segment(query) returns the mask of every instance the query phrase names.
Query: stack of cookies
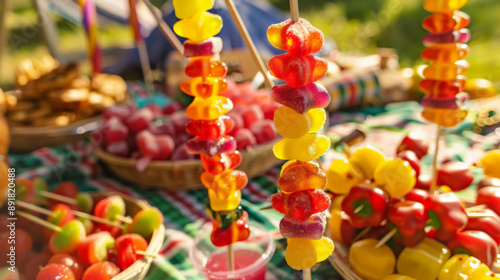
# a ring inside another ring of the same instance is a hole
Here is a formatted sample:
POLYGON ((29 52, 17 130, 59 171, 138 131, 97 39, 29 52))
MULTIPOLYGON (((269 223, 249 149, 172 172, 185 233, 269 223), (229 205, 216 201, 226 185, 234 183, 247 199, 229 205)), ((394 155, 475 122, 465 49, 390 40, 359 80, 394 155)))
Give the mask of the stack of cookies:
POLYGON ((107 74, 97 74, 91 79, 81 75, 78 64, 73 63, 61 67, 58 62, 48 55, 38 59, 29 59, 20 63, 16 72, 16 83, 21 92, 19 96, 8 95, 4 97, 7 101, 7 119, 12 126, 30 126, 34 127, 65 126, 72 122, 85 119, 99 114, 107 107, 125 100, 127 87, 125 82, 121 77, 107 74))

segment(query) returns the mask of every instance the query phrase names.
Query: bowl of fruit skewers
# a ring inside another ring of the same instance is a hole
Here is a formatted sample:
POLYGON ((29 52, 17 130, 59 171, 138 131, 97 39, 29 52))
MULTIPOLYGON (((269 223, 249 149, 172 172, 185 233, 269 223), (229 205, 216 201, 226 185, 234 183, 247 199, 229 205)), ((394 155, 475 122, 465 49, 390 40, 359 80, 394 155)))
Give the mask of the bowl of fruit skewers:
MULTIPOLYGON (((500 275, 491 271, 499 272, 495 262, 500 234, 500 224, 499 211, 488 202, 498 201, 500 193, 488 192, 487 199, 482 190, 495 187, 482 187, 475 206, 465 208, 464 203, 450 190, 457 191, 467 188, 472 182, 473 177, 469 170, 456 162, 445 163, 438 171, 438 183, 449 185, 446 192, 432 192, 412 187, 417 180, 420 168, 419 159, 426 154, 427 147, 408 135, 398 149, 398 158, 406 160, 406 168, 401 165, 402 161, 398 159, 384 159, 383 155, 371 148, 358 149, 346 160, 338 160, 327 172, 329 179, 337 178, 336 186, 330 186, 332 191, 345 193, 347 197, 339 196, 333 201, 329 228, 331 237, 336 241, 336 251, 329 260, 345 279, 456 279, 456 275, 466 275, 475 279, 497 279, 500 275), (358 158, 371 158, 371 161, 360 162, 358 158), (367 186, 367 180, 373 181, 367 186), (351 169, 345 173, 341 171, 351 169)), ((488 171, 493 158, 500 152, 494 151, 486 154, 481 162, 487 176, 493 177, 497 174, 488 171)), ((427 184, 417 184, 425 189, 427 184)), ((486 186, 490 180, 483 180, 486 186)))
POLYGON ((146 202, 125 196, 101 192, 81 193, 73 183, 69 182, 62 183, 50 193, 41 190, 41 179, 27 180, 23 179, 22 183, 27 192, 22 201, 17 201, 19 222, 18 234, 26 239, 17 255, 21 271, 29 279, 55 279, 54 274, 66 275, 72 279, 91 279, 98 274, 107 279, 121 280, 126 279, 143 279, 162 244, 165 236, 165 229, 163 223, 163 216, 156 208, 152 208, 146 202), (45 229, 27 218, 23 212, 29 212, 28 216, 35 215, 60 228, 60 232, 45 229), (49 206, 50 210, 35 206, 34 201, 49 206), (31 268, 43 266, 40 271, 31 268), (48 200, 43 199, 47 195, 48 200))
MULTIPOLYGON (((175 190, 202 188, 200 176, 204 170, 203 163, 198 156, 188 153, 189 145, 188 140, 193 137, 191 133, 195 133, 199 128, 195 122, 191 122, 184 112, 182 104, 175 102, 163 108, 153 104, 140 108, 133 106, 110 107, 104 111, 104 121, 102 127, 93 133, 93 140, 98 147, 95 152, 97 157, 114 173, 122 179, 142 186, 175 190)), ((250 178, 261 174, 280 162, 273 156, 272 148, 278 137, 273 121, 274 112, 278 106, 272 101, 268 90, 256 90, 249 83, 231 86, 225 94, 233 100, 234 110, 214 122, 214 129, 222 130, 230 136, 226 139, 230 142, 237 140, 237 150, 243 153, 229 151, 221 155, 226 163, 245 171, 250 178)))

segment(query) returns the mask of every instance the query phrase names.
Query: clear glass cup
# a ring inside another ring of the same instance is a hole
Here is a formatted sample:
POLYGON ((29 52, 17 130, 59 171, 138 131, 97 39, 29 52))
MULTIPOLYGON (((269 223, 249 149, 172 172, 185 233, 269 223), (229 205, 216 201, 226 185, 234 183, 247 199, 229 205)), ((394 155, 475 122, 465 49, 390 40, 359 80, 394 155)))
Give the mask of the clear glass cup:
POLYGON ((275 244, 269 232, 263 227, 252 222, 248 222, 251 232, 249 237, 246 241, 238 242, 233 244, 235 270, 229 272, 228 265, 228 247, 217 247, 213 245, 210 239, 210 235, 212 231, 212 222, 205 224, 202 228, 201 232, 195 237, 193 245, 189 253, 190 260, 194 267, 208 279, 213 280, 231 279, 236 280, 264 280, 268 263, 274 254, 275 248, 275 244))

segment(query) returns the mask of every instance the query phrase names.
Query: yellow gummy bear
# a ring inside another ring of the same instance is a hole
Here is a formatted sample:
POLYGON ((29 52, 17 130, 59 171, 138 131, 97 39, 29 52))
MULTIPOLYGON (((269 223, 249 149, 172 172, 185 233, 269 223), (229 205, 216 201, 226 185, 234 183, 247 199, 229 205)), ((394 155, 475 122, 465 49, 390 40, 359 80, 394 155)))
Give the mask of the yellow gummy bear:
POLYGON ((397 260, 396 266, 398 273, 408 275, 419 280, 424 279, 436 279, 445 263, 450 258, 451 252, 445 245, 433 239, 426 238, 414 247, 406 247, 400 254, 397 260))
POLYGON ((173 0, 173 5, 175 10, 175 14, 177 18, 182 19, 190 17, 196 14, 201 12, 206 11, 212 8, 214 4, 214 0, 192 0, 188 1, 184 0, 173 0))
POLYGON ((422 117, 431 122, 445 127, 452 127, 456 125, 462 121, 467 117, 468 112, 465 107, 462 107, 457 109, 443 109, 427 108, 422 111, 422 117))
POLYGON ((347 194, 353 186, 364 181, 363 172, 359 168, 354 165, 350 164, 348 160, 344 159, 337 159, 332 162, 329 168, 326 172, 327 180, 327 189, 336 194, 347 194))
POLYGON ((436 80, 441 80, 446 81, 455 79, 459 75, 464 74, 468 68, 463 68, 454 64, 439 63, 435 63, 426 67, 421 74, 427 79, 436 80))
POLYGON ((305 113, 306 114, 301 114, 290 108, 285 106, 279 108, 275 111, 274 118, 274 122, 278 133, 282 136, 286 138, 290 138, 294 139, 299 138, 308 133, 312 133, 318 131, 323 125, 326 119, 326 113, 324 109, 320 108, 316 109, 312 109, 305 113))
POLYGON ((500 178, 500 150, 499 151, 498 149, 487 152, 480 162, 486 176, 496 178, 500 178))
POLYGON ((292 268, 296 270, 301 270, 305 269, 310 268, 318 262, 320 262, 328 258, 332 253, 334 249, 334 244, 329 238, 323 237, 318 240, 314 240, 302 238, 290 238, 286 240, 288 244, 285 253, 285 258, 288 265, 292 268))
POLYGON ((392 198, 399 198, 405 196, 414 186, 416 182, 415 171, 408 162, 402 159, 398 158, 393 158, 395 159, 390 159, 380 164, 375 171, 374 176, 376 184, 382 187, 389 193, 392 198))
POLYGON ((284 139, 274 145, 273 151, 276 157, 283 160, 288 160, 295 159, 301 161, 311 161, 318 158, 326 152, 330 146, 330 141, 328 137, 321 135, 307 134, 297 139, 284 139))
POLYGON ((386 161, 385 156, 377 149, 371 146, 367 146, 362 148, 358 149, 350 156, 349 161, 351 164, 359 168, 363 173, 365 178, 370 180, 374 178, 374 173, 376 168, 382 163, 386 161))
POLYGON ((200 42, 214 36, 219 33, 222 28, 222 19, 220 16, 216 15, 206 12, 201 12, 196 14, 191 17, 183 19, 174 24, 173 28, 176 34, 182 37, 187 38, 191 40, 196 42, 200 42))
POLYGON ((197 120, 213 120, 227 113, 232 110, 233 104, 230 99, 222 96, 215 96, 210 98, 205 99, 196 97, 186 110, 186 114, 190 119, 197 120))
POLYGON ((215 211, 230 211, 236 209, 239 205, 241 201, 241 191, 237 191, 233 193, 226 198, 221 200, 214 191, 209 189, 208 191, 210 204, 212 210, 215 211))
POLYGON ((365 280, 376 280, 381 279, 393 273, 395 268, 396 258, 391 249, 385 244, 378 248, 374 248, 379 241, 375 239, 363 239, 352 244, 349 250, 349 262, 354 272, 365 280))
POLYGON ((435 13, 450 13, 463 7, 467 2, 467 0, 426 0, 424 3, 424 7, 428 12, 435 13))

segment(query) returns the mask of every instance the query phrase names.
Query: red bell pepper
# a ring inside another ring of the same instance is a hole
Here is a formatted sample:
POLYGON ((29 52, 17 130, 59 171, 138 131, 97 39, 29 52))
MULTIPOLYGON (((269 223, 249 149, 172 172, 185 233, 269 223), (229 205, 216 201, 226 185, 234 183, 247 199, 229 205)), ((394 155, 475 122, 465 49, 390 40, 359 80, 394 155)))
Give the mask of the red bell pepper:
POLYGON ((436 230, 436 238, 441 241, 446 241, 450 239, 458 232, 462 231, 467 224, 468 218, 466 212, 457 196, 453 193, 443 193, 441 194, 431 194, 425 201, 424 205, 428 216, 430 220, 430 226, 436 230))
POLYGON ((421 189, 413 188, 407 195, 406 193, 405 199, 409 201, 415 201, 424 204, 425 201, 429 196, 430 195, 428 191, 421 189))
POLYGON ((354 228, 363 228, 367 226, 371 226, 375 227, 381 225, 385 218, 389 201, 388 197, 382 189, 373 187, 368 185, 357 185, 352 187, 348 195, 342 202, 342 209, 351 219, 354 228))
POLYGON ((478 190, 478 192, 476 202, 477 205, 485 204, 486 205, 498 215, 500 215, 500 188, 491 186, 489 187, 484 187, 478 190))
POLYGON ((455 254, 465 254, 470 255, 475 257, 490 267, 493 263, 496 258, 497 254, 497 244, 489 235, 485 233, 480 231, 475 231, 469 230, 465 231, 456 233, 454 237, 447 242, 447 244, 451 251, 455 254))
POLYGON ((412 201, 402 201, 389 206, 387 217, 390 227, 398 229, 395 235, 396 239, 395 240, 403 243, 407 247, 413 247, 422 241, 425 237, 425 230, 427 217, 423 203, 412 201))
POLYGON ((494 239, 500 247, 500 217, 496 213, 489 209, 478 211, 474 213, 478 213, 487 214, 483 217, 469 217, 467 226, 466 226, 465 230, 473 230, 480 231, 484 232, 494 239))

